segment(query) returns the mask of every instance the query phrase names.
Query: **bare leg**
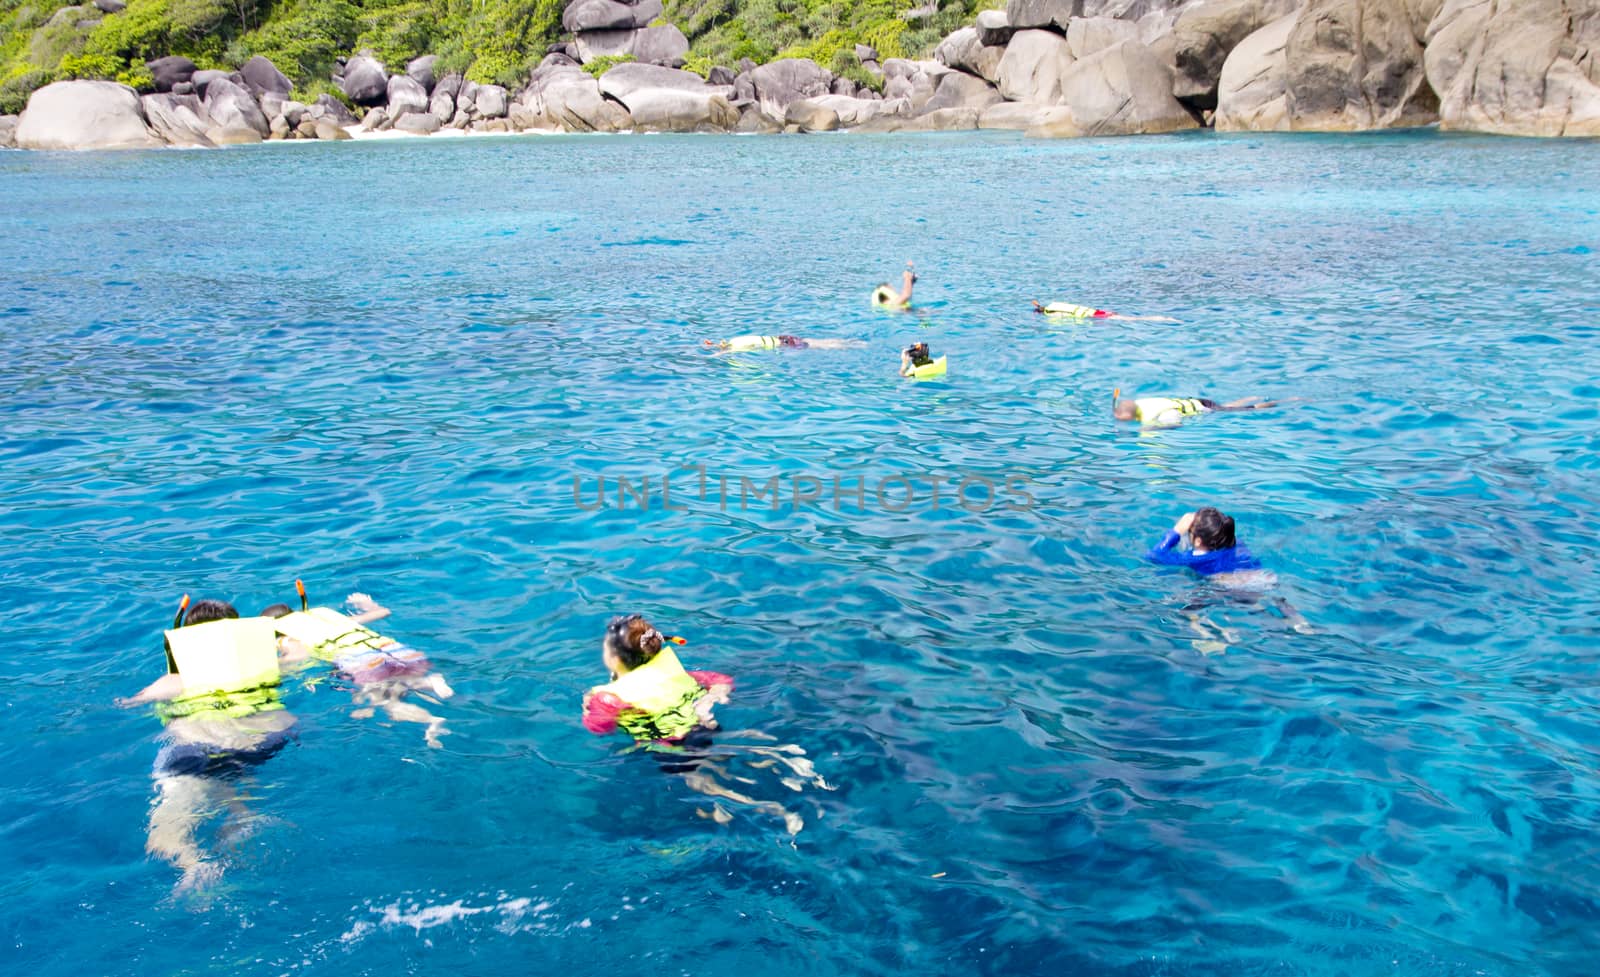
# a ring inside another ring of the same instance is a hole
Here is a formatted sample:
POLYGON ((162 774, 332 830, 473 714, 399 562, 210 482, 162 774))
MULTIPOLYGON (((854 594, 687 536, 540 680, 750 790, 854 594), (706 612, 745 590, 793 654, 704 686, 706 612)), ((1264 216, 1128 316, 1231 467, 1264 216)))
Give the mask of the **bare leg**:
POLYGON ((907 306, 911 303, 914 281, 914 276, 911 265, 909 264, 903 273, 902 286, 898 299, 899 304, 903 306, 907 306))
POLYGON ((685 781, 690 788, 709 797, 722 798, 777 817, 783 821, 788 832, 792 836, 797 835, 804 825, 803 819, 775 802, 759 801, 730 789, 717 782, 712 776, 698 769, 684 774, 685 781))
POLYGON ((170 862, 183 873, 177 889, 181 891, 201 887, 221 875, 220 866, 208 862, 195 837, 200 822, 222 803, 231 803, 233 791, 222 782, 194 775, 171 775, 156 778, 159 796, 151 811, 146 846, 147 852, 170 862))
POLYGON ((1244 410, 1268 408, 1276 406, 1278 402, 1268 401, 1260 397, 1247 397, 1221 405, 1222 410, 1244 410))
POLYGON ((1236 636, 1231 635, 1226 629, 1216 628, 1200 614, 1189 612, 1187 616, 1190 629, 1200 637, 1191 641, 1191 645, 1198 651, 1205 655, 1226 653, 1229 639, 1236 640, 1236 636))
POLYGON ((1272 597, 1271 602, 1295 632, 1302 634, 1314 634, 1315 632, 1307 620, 1287 599, 1280 597, 1272 597))

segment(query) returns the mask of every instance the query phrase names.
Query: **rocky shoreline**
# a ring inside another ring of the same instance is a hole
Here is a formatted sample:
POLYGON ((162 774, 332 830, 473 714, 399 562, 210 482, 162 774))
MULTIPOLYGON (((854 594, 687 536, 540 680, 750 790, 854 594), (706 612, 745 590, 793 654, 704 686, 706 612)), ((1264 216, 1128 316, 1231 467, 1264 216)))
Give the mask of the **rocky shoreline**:
POLYGON ((884 59, 864 44, 854 49, 869 85, 800 58, 710 68, 705 77, 683 69, 690 45, 680 30, 660 21, 661 1, 572 0, 562 20, 573 39, 555 46, 519 89, 473 83, 454 73, 435 78, 435 58, 421 56, 394 73, 365 53, 341 61, 334 77, 345 100, 324 94, 308 105, 291 99, 293 84, 270 61, 256 56, 233 72, 200 70, 187 58, 167 57, 148 63, 156 91, 146 94, 110 81, 61 81, 34 91, 21 117, 0 117, 0 146, 52 150, 208 147, 291 139, 339 140, 364 132, 713 132, 928 131, 1003 128, 1041 137, 1107 136, 1187 130, 1345 132, 1436 125, 1443 129, 1540 137, 1600 137, 1600 0, 1013 0, 944 38, 928 60, 884 59))

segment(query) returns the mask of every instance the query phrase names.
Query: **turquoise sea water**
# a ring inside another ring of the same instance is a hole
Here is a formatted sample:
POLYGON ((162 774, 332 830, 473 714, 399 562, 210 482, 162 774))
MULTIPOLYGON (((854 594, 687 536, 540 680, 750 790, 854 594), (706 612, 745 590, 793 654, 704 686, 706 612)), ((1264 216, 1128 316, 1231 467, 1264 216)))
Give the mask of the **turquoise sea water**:
POLYGON ((1590 974, 1600 942, 1600 626, 1594 521, 1600 509, 1600 174, 1595 145, 1397 134, 1365 138, 1189 137, 1047 143, 986 134, 925 137, 480 139, 157 154, 0 154, 0 607, 4 613, 0 821, 0 961, 28 974, 520 974, 567 970, 672 974, 1497 975, 1590 974), (324 603, 366 590, 396 612, 380 628, 427 653, 456 688, 443 750, 427 750, 415 725, 357 718, 339 680, 288 685, 300 739, 238 782, 240 807, 208 818, 201 835, 223 873, 206 892, 173 895, 177 872, 143 852, 160 723, 111 704, 162 672, 161 635, 181 593, 229 598, 248 613, 290 596, 296 576, 324 603), (723 763, 741 789, 806 817, 793 845, 774 817, 730 804, 726 826, 679 777, 577 722, 607 617, 637 609, 688 640, 683 659, 739 680, 721 722, 802 746, 836 790, 792 792, 747 754, 723 763), (1211 502, 1230 512, 1315 634, 1138 559, 1181 512, 1211 502), (1108 417, 1112 387, 1125 392, 1305 398, 1261 415, 1220 415, 1144 436, 1108 417), (699 340, 747 332, 864 339, 862 349, 710 357, 699 340), (1034 297, 1179 318, 1179 324, 1047 324, 1027 310, 1034 297), (915 259, 920 316, 873 313, 866 292, 915 259), (899 381, 897 348, 920 337, 951 358, 944 383, 899 381), (1189 613, 1229 630, 1226 652, 1198 649, 1189 613), (739 492, 778 476, 781 506, 739 492), (619 475, 655 494, 616 505, 619 475))

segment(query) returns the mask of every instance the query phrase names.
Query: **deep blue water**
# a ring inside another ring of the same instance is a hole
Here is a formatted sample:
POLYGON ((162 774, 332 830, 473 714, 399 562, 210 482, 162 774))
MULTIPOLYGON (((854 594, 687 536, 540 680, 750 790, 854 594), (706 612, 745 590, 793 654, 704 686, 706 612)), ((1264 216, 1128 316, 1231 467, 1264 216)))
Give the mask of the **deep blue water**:
POLYGON ((1358 138, 1182 137, 1056 143, 985 134, 929 137, 475 139, 158 154, 0 154, 0 608, 4 613, 0 821, 0 957, 8 974, 661 974, 1502 975, 1591 974, 1600 944, 1600 579, 1594 563, 1600 496, 1600 157, 1596 145, 1411 134, 1358 138), (162 672, 160 636, 181 593, 229 598, 248 613, 290 596, 297 576, 325 603, 366 590, 396 612, 380 629, 426 651, 455 687, 444 750, 427 750, 415 725, 357 718, 340 681, 289 684, 300 740, 238 782, 240 810, 207 818, 201 835, 222 877, 202 891, 174 894, 177 871, 143 851, 160 722, 112 703, 162 672), (696 815, 710 804, 647 757, 582 730, 577 703, 602 675, 598 637, 608 616, 633 609, 689 639, 684 660, 738 677, 721 722, 802 746, 836 790, 793 793, 746 754, 724 764, 741 789, 806 817, 793 846, 776 818, 732 805, 727 826, 696 815), (1138 559, 1182 511, 1209 502, 1229 511, 1315 634, 1138 559), (1259 415, 1218 415, 1146 435, 1109 419, 1111 388, 1125 392, 1305 398, 1259 415), (747 331, 862 339, 866 348, 712 358, 698 342, 747 331), (1179 318, 1179 324, 1046 324, 1027 309, 1034 297, 1179 318), (866 292, 915 258, 920 316, 874 313, 866 292), (920 337, 951 358, 945 382, 899 381, 896 350, 920 337), (673 510, 617 508, 616 482, 673 473, 673 510), (1189 613, 1231 630, 1225 653, 1198 648, 1189 613), (784 505, 738 494, 778 475, 784 505), (982 479, 1021 488, 983 510, 982 479))

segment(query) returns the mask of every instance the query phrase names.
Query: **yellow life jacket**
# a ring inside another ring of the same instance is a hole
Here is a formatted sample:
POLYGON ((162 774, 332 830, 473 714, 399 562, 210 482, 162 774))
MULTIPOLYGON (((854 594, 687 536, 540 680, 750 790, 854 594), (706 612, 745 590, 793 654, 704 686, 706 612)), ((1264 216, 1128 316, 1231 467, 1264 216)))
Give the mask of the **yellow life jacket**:
POLYGON ((1206 409, 1198 398, 1141 398, 1134 400, 1136 419, 1142 423, 1155 423, 1163 415, 1174 411, 1181 415, 1193 415, 1203 413, 1206 409))
POLYGON ((333 661, 348 652, 364 650, 379 652, 400 646, 398 642, 375 632, 336 610, 326 607, 315 607, 306 611, 296 612, 274 619, 270 622, 278 633, 304 644, 313 656, 324 661, 333 661))
POLYGON ((203 713, 215 716, 242 716, 270 709, 283 709, 276 687, 281 675, 271 623, 266 618, 224 619, 165 631, 169 670, 181 676, 184 690, 178 698, 157 708, 164 721, 203 713))
POLYGON ((892 290, 886 285, 879 285, 872 294, 872 305, 879 307, 902 308, 907 304, 900 300, 899 293, 892 290))
POLYGON ((741 335, 730 338, 726 343, 727 349, 735 351, 776 350, 782 346, 781 340, 775 336, 741 335))
POLYGON ((928 363, 918 366, 912 366, 910 376, 919 379, 929 379, 945 375, 947 368, 947 356, 941 356, 928 363))
POLYGON ((593 693, 609 692, 635 708, 618 715, 618 725, 637 739, 677 739, 689 733, 700 721, 693 706, 704 691, 697 681, 687 673, 671 647, 663 647, 654 658, 605 685, 594 688, 593 693))
POLYGON ((1064 316, 1075 318, 1086 318, 1093 317, 1098 310, 1094 308, 1070 303, 1054 302, 1044 306, 1042 311, 1046 314, 1064 316))

